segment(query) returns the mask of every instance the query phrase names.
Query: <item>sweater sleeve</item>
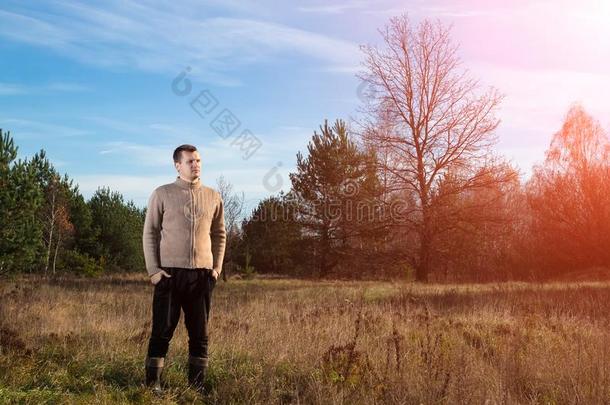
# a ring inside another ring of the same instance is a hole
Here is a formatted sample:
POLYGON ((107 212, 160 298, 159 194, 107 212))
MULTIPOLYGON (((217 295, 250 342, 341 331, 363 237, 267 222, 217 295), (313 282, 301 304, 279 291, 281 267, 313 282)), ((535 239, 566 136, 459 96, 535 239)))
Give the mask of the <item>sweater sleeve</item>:
POLYGON ((159 191, 157 188, 152 194, 149 199, 144 225, 143 234, 143 247, 146 269, 149 276, 161 271, 159 249, 160 251, 160 236, 162 224, 163 210, 163 206, 159 195, 159 191))
POLYGON ((226 233, 224 221, 224 205, 221 197, 218 194, 218 200, 219 202, 216 207, 212 221, 210 233, 211 233, 211 239, 213 259, 213 269, 219 273, 222 271, 222 266, 224 257, 226 242, 226 233))

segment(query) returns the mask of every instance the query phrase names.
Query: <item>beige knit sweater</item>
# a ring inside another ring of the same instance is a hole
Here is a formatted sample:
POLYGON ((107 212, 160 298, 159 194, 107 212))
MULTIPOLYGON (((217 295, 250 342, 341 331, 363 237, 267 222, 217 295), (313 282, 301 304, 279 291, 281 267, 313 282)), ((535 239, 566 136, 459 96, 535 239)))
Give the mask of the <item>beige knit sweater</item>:
POLYGON ((147 273, 152 275, 160 271, 162 267, 197 268, 209 268, 221 273, 226 241, 224 221, 223 201, 217 191, 202 185, 200 181, 190 183, 178 177, 175 182, 158 187, 151 195, 148 204, 143 233, 143 246, 147 273))

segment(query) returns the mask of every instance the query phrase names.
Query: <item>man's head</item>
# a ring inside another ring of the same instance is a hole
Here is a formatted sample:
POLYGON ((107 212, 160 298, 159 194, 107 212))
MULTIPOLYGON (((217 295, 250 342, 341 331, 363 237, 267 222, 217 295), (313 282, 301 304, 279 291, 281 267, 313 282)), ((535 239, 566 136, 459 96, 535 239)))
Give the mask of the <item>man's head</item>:
POLYGON ((188 181, 193 181, 200 177, 201 165, 201 160, 200 155, 195 146, 185 144, 176 148, 173 154, 174 164, 181 178, 188 181))

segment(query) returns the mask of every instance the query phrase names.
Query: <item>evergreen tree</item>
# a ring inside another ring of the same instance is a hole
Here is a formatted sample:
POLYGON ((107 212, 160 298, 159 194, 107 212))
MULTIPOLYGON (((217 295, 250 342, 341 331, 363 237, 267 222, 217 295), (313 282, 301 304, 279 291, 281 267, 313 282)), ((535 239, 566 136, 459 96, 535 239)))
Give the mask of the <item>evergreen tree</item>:
POLYGON ((297 197, 299 220, 315 241, 312 254, 315 260, 316 276, 327 275, 341 262, 344 271, 352 268, 361 253, 372 246, 361 239, 371 237, 380 230, 376 225, 378 218, 376 200, 380 190, 375 170, 375 158, 372 154, 361 151, 349 137, 347 125, 343 120, 337 120, 332 128, 326 120, 320 128, 320 133, 315 132, 308 146, 309 155, 305 158, 299 151, 297 155, 297 172, 290 175, 293 189, 297 197))
POLYGON ((27 161, 16 160, 18 149, 8 131, 4 133, 0 130, 0 273, 9 273, 25 271, 30 272, 36 270, 41 262, 42 240, 42 230, 36 214, 43 202, 43 195, 36 182, 35 170, 27 161))
POLYGON ((90 208, 93 222, 93 227, 98 235, 98 241, 100 260, 105 267, 114 270, 141 270, 144 266, 144 261, 142 247, 142 232, 144 221, 144 211, 136 207, 132 201, 125 203, 123 196, 117 192, 113 192, 108 188, 99 188, 93 195, 88 204, 90 208))
POLYGON ((275 196, 264 199, 253 211, 251 216, 242 222, 242 237, 237 249, 242 269, 248 260, 258 273, 276 273, 298 275, 307 267, 308 262, 307 258, 303 253, 309 250, 305 248, 309 242, 301 237, 301 227, 297 221, 296 208, 285 195, 275 196))

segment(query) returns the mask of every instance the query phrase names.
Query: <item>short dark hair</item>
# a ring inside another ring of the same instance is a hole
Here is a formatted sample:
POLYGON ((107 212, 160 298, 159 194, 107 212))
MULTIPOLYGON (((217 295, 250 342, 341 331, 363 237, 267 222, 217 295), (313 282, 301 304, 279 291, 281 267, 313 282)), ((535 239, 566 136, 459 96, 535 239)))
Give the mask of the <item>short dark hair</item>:
POLYGON ((197 151, 197 149, 194 145, 184 144, 179 146, 174 150, 173 155, 173 159, 175 163, 177 163, 181 161, 182 153, 184 151, 193 152, 197 151))

